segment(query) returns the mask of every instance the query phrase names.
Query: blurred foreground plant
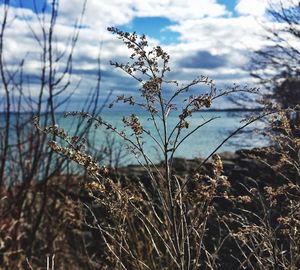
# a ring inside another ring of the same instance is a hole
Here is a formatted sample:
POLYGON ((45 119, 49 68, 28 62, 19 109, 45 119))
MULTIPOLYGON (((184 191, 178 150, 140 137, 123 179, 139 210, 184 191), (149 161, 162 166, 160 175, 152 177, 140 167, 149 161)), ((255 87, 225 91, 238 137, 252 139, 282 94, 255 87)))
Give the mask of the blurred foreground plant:
MULTIPOLYGON (((61 264, 72 261, 72 265, 81 264, 83 258, 70 249, 66 251, 68 247, 68 239, 77 237, 67 237, 69 230, 66 219, 62 217, 61 212, 67 208, 71 211, 77 209, 73 200, 73 207, 66 207, 72 199, 63 196, 76 179, 74 167, 69 160, 59 158, 48 146, 48 138, 46 134, 32 128, 32 119, 35 114, 39 115, 43 126, 54 125, 62 118, 58 112, 65 110, 74 93, 79 86, 79 82, 73 77, 73 59, 82 26, 86 0, 79 9, 78 19, 61 39, 59 28, 59 0, 41 1, 31 1, 32 14, 28 16, 26 7, 18 9, 10 0, 0 1, 0 141, 0 269, 28 269, 27 259, 34 269, 45 265, 46 256, 55 252, 59 255, 61 264), (21 29, 29 46, 18 46, 12 61, 10 52, 12 38, 17 34, 16 29, 21 29), (63 179, 58 188, 57 179, 63 179), (36 63, 35 67, 30 66, 32 62, 36 63), (59 253, 64 249, 65 253, 59 253), (64 45, 62 40, 67 41, 64 45)), ((100 100, 100 59, 98 59, 99 67, 96 87, 91 90, 82 108, 93 112, 101 111, 100 100)), ((72 126, 76 136, 81 137, 84 132, 89 133, 89 127, 81 130, 81 122, 74 119, 72 126)), ((83 245, 80 239, 77 243, 78 251, 83 245)), ((26 2, 18 1, 21 7, 26 2)))
POLYGON ((225 218, 223 221, 229 233, 233 237, 237 249, 233 258, 237 261, 237 265, 242 269, 299 269, 300 265, 300 162, 300 142, 299 137, 295 135, 295 130, 299 130, 300 127, 295 125, 291 126, 290 118, 286 116, 295 113, 299 113, 299 108, 295 108, 286 110, 278 109, 277 113, 268 118, 269 122, 264 133, 270 137, 271 146, 250 151, 244 156, 256 165, 257 173, 253 175, 249 175, 247 181, 240 183, 241 189, 250 200, 250 206, 241 205, 232 211, 230 219, 225 218))

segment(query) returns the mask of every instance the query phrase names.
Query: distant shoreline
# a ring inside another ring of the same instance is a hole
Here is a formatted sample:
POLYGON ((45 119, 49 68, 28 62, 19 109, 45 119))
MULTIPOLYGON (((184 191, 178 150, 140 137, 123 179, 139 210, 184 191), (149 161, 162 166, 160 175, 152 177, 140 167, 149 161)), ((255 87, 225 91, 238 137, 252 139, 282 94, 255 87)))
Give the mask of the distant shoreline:
POLYGON ((263 108, 229 108, 225 109, 209 109, 203 111, 212 112, 258 112, 263 111, 263 108))

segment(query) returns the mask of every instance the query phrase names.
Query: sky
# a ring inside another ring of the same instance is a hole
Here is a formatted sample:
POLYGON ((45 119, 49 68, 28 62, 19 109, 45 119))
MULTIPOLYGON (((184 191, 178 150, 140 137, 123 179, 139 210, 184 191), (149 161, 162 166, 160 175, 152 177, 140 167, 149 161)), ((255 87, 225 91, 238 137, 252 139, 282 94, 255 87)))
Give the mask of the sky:
MULTIPOLYGON (((96 85, 99 55, 101 62, 101 97, 103 101, 110 91, 115 95, 126 94, 136 96, 138 87, 134 81, 120 70, 116 70, 110 64, 110 60, 114 61, 127 62, 130 53, 121 41, 107 31, 107 27, 114 26, 122 30, 146 35, 149 41, 150 47, 159 45, 171 55, 170 65, 172 70, 170 78, 186 83, 200 75, 210 76, 220 89, 235 84, 255 86, 255 82, 247 70, 252 52, 268 45, 268 41, 262 38, 264 34, 263 26, 274 24, 266 14, 269 0, 108 0, 87 0, 85 7, 83 0, 59 0, 58 15, 53 33, 54 41, 54 53, 57 58, 62 57, 55 63, 56 77, 64 70, 67 57, 62 55, 63 51, 70 52, 69 44, 73 33, 75 23, 80 21, 80 30, 78 41, 73 52, 72 75, 69 91, 73 93, 71 105, 71 109, 78 108, 85 98, 96 85), (80 15, 84 7, 84 13, 81 22, 80 15)), ((38 96, 42 49, 38 40, 42 38, 41 21, 47 26, 50 20, 51 0, 9 0, 8 22, 4 37, 4 58, 7 69, 14 72, 24 58, 24 72, 30 87, 25 88, 32 97, 38 96)), ((0 0, 0 19, 2 23, 5 0, 0 0)), ((220 108, 230 106, 226 100, 215 105, 220 108)))

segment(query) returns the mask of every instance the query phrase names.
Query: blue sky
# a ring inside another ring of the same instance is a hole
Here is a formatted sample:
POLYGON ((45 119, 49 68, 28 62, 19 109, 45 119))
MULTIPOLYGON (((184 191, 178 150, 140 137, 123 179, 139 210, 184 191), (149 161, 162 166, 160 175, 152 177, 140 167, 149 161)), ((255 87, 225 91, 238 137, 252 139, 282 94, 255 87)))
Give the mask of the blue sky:
POLYGON ((236 6, 238 2, 237 0, 218 0, 217 2, 226 6, 227 10, 230 10, 228 11, 232 12, 233 15, 237 15, 235 9, 236 6))
POLYGON ((177 32, 168 30, 168 27, 177 24, 165 17, 136 17, 129 23, 124 25, 118 26, 121 30, 132 32, 134 31, 140 35, 147 33, 147 35, 151 37, 159 40, 163 44, 174 44, 178 43, 178 41, 180 34, 177 32))
MULTIPOLYGON (((31 9, 33 11, 42 12, 42 10, 46 7, 48 7, 49 9, 50 6, 46 1, 42 0, 10 0, 9 3, 11 6, 16 7, 23 7, 27 9, 31 9)), ((8 0, 1 0, 0 3, 3 3, 7 1, 8 0)))
MULTIPOLYGON (((76 85, 81 82, 74 94, 74 99, 78 103, 83 100, 89 89, 95 86, 99 51, 99 44, 101 44, 102 93, 103 97, 111 91, 116 94, 125 93, 135 95, 137 86, 126 75, 114 70, 109 64, 110 60, 127 60, 129 53, 120 41, 106 31, 107 27, 114 26, 126 31, 144 34, 148 37, 150 45, 161 45, 171 56, 172 77, 186 83, 199 75, 206 75, 213 79, 220 88, 235 83, 253 85, 254 81, 246 70, 252 52, 269 44, 260 37, 264 32, 261 24, 270 23, 265 13, 269 0, 118 0, 88 0, 83 20, 78 43, 74 51, 72 84, 76 85)), ((40 66, 39 62, 41 49, 37 41, 33 38, 32 31, 40 37, 41 30, 33 3, 35 2, 38 13, 42 11, 44 0, 23 0, 21 6, 19 0, 10 0, 10 6, 9 15, 11 19, 5 38, 5 53, 6 61, 12 70, 25 58, 25 66, 28 78, 32 78, 31 93, 33 97, 38 88, 37 79, 40 73, 40 66)), ((68 48, 68 42, 72 36, 74 23, 79 18, 83 5, 83 0, 59 0, 59 17, 56 22, 54 34, 56 42, 57 55, 68 48)), ((45 23, 49 23, 49 12, 51 8, 51 0, 47 0, 45 23)), ((65 58, 57 64, 57 73, 63 70, 65 58)), ((0 0, 1 14, 4 1, 0 0)), ((227 106, 224 103, 216 106, 227 106)))

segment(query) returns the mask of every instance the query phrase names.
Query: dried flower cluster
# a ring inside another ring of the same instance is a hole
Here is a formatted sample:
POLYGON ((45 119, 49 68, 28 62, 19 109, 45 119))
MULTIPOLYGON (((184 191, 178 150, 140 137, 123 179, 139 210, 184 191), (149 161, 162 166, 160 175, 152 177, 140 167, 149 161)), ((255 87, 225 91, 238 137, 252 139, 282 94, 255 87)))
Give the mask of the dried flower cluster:
POLYGON ((131 119, 129 119, 125 117, 124 116, 122 120, 125 125, 126 126, 130 126, 133 131, 135 135, 141 135, 143 133, 143 129, 139 120, 136 114, 132 114, 130 118, 131 119))
POLYGON ((79 141, 79 137, 75 136, 75 137, 68 136, 68 134, 62 129, 57 126, 50 126, 43 128, 40 127, 39 122, 39 118, 35 117, 33 121, 36 127, 41 131, 47 134, 51 134, 58 137, 68 144, 67 147, 60 146, 57 142, 53 140, 49 142, 49 146, 53 151, 70 160, 71 160, 84 167, 87 172, 92 176, 97 178, 106 177, 108 174, 108 169, 104 166, 99 166, 96 160, 94 160, 91 156, 87 154, 82 151, 83 145, 84 140, 79 141))

